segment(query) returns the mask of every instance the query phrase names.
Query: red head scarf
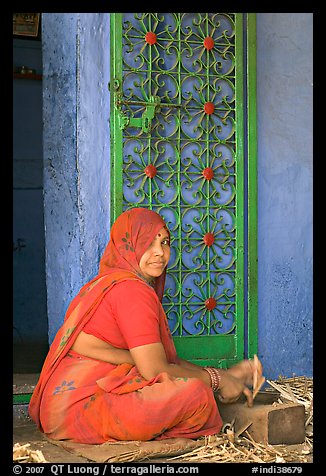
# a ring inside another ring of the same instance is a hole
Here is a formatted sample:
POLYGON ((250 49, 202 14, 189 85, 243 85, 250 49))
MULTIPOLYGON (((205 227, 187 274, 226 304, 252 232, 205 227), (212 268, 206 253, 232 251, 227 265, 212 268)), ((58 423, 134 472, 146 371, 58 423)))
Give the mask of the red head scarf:
MULTIPOLYGON (((169 232, 162 217, 155 212, 144 208, 133 208, 122 213, 116 220, 111 229, 110 240, 100 261, 99 275, 110 273, 116 271, 117 269, 131 272, 143 278, 141 272, 139 265, 140 259, 163 226, 169 232)), ((164 289, 166 273, 166 268, 161 276, 155 279, 154 288, 160 300, 162 300, 164 289)))

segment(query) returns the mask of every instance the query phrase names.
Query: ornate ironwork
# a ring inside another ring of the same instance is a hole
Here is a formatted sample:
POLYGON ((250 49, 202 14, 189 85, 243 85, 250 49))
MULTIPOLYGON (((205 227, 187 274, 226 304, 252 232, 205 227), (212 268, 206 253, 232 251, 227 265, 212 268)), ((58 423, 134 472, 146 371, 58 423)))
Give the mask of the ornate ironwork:
POLYGON ((236 334, 239 323, 243 325, 242 295, 237 292, 242 284, 243 262, 238 253, 243 253, 243 207, 242 118, 242 61, 241 14, 217 13, 123 13, 121 35, 122 39, 121 52, 122 61, 120 77, 115 77, 114 102, 122 130, 122 179, 123 209, 136 206, 148 207, 160 213, 166 221, 172 234, 171 255, 163 304, 166 310, 173 336, 215 336, 236 334), (144 128, 144 117, 149 117, 147 125, 144 128))

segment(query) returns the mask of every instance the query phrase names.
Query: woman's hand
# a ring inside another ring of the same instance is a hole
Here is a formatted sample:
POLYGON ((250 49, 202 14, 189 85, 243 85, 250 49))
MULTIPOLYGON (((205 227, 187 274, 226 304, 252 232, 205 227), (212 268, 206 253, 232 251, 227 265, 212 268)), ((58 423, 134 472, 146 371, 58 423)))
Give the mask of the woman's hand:
POLYGON ((219 390, 218 392, 220 400, 225 403, 230 403, 238 400, 242 393, 247 397, 248 406, 253 406, 253 395, 248 386, 253 386, 254 381, 259 381, 262 376, 263 369, 261 363, 257 357, 253 360, 244 360, 233 366, 227 370, 219 370, 221 375, 221 380, 219 390))
POLYGON ((238 400, 242 393, 244 394, 247 400, 249 408, 253 405, 253 395, 249 388, 243 383, 243 381, 231 374, 229 370, 223 370, 219 369, 220 375, 221 375, 220 384, 217 394, 219 399, 222 403, 232 403, 238 400))
POLYGON ((247 386, 254 386, 255 383, 254 380, 259 381, 262 376, 263 370, 262 364, 256 356, 254 360, 244 360, 233 366, 228 369, 228 373, 233 376, 237 378, 244 384, 247 386))

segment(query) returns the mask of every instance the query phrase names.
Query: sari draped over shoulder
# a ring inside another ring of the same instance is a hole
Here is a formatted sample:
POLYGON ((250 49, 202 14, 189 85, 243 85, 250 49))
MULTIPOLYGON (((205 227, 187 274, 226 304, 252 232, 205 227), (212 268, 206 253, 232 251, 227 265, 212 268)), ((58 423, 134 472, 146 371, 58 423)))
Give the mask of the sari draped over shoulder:
MULTIPOLYGON (((161 439, 175 437, 194 438, 219 432, 222 424, 213 393, 201 380, 193 378, 175 378, 163 371, 150 381, 143 378, 135 366, 127 363, 116 365, 81 355, 71 349, 78 335, 89 321, 113 286, 123 281, 132 280, 144 282, 139 265, 141 257, 165 223, 157 213, 143 208, 136 208, 123 213, 112 226, 110 240, 101 259, 98 275, 83 286, 68 307, 64 320, 51 345, 29 405, 29 414, 43 433, 56 440, 65 439, 88 444, 98 444, 108 441, 161 439)), ((176 356, 173 340, 166 320, 162 337, 162 343, 172 362, 176 356)), ((161 302, 163 296, 166 270, 155 280, 153 288, 161 302)))

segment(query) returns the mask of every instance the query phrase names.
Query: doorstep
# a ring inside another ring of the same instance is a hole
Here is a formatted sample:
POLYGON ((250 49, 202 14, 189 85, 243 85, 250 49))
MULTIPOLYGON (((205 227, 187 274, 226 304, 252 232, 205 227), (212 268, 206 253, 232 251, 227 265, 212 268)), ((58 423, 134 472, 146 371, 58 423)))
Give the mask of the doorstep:
POLYGON ((29 374, 25 373, 21 374, 13 374, 13 403, 20 404, 28 404, 31 396, 33 392, 39 378, 39 373, 35 373, 29 374))
POLYGON ((39 373, 25 374, 27 373, 17 374, 17 373, 13 375, 13 422, 14 426, 21 425, 25 424, 31 420, 28 414, 28 405, 32 394, 39 378, 39 373))

